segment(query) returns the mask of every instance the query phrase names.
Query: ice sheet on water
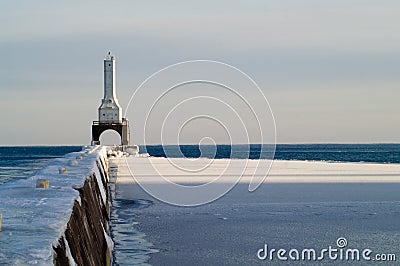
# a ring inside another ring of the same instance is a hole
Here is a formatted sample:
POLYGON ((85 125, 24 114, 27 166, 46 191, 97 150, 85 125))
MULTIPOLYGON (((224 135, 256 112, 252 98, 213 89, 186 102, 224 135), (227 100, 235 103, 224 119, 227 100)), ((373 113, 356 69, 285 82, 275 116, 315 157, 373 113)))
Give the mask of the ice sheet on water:
POLYGON ((32 264, 37 265, 52 265, 52 245, 56 243, 63 234, 73 208, 75 201, 80 201, 79 192, 73 188, 78 187, 82 187, 86 178, 97 169, 96 162, 100 153, 105 152, 99 148, 98 150, 90 153, 86 150, 79 152, 70 153, 61 158, 54 159, 44 168, 28 179, 18 180, 4 184, 0 188, 0 212, 3 216, 3 230, 0 234, 0 265, 11 265, 15 264, 28 265, 32 264), (49 189, 36 189, 36 180, 43 179, 49 180, 49 189), (59 167, 67 167, 67 174, 59 174, 59 167), (75 160, 76 156, 80 156, 85 153, 81 160, 75 160), (71 160, 78 162, 70 165, 71 160))

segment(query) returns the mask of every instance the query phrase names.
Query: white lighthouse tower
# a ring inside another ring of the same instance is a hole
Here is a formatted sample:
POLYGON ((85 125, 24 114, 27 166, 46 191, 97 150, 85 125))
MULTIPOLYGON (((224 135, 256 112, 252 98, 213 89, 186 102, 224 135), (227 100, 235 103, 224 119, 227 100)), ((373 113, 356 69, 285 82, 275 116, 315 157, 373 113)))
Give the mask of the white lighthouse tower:
POLYGON ((109 52, 104 60, 104 97, 100 106, 98 109, 99 117, 98 119, 100 123, 122 123, 122 109, 118 102, 116 95, 115 61, 115 57, 109 52))
POLYGON ((123 147, 128 147, 130 143, 130 138, 129 123, 128 119, 122 117, 122 109, 118 102, 116 95, 116 84, 115 57, 109 52, 104 60, 104 96, 101 104, 98 110, 98 121, 93 121, 92 128, 92 145, 100 145, 100 135, 105 131, 110 129, 118 132, 121 138, 121 144, 123 147))

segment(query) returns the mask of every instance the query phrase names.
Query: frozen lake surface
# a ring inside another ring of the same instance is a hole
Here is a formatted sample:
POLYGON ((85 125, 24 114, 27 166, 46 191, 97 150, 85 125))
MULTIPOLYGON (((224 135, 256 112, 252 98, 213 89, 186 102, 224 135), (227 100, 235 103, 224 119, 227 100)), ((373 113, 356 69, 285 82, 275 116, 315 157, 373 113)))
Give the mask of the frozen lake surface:
MULTIPOLYGON (((131 212, 133 230, 145 240, 144 252, 148 257, 144 257, 142 252, 140 261, 156 265, 284 265, 288 263, 275 259, 271 261, 262 261, 257 258, 257 252, 266 244, 271 248, 288 250, 310 248, 317 250, 336 246, 337 238, 345 237, 349 248, 371 249, 373 254, 384 253, 395 253, 399 260, 400 232, 400 165, 349 163, 308 162, 300 161, 275 161, 267 179, 255 192, 248 192, 248 184, 253 167, 256 161, 252 161, 238 185, 223 197, 211 203, 195 207, 177 207, 159 201, 150 196, 141 189, 131 175, 123 159, 117 159, 119 166, 119 173, 116 185, 116 199, 125 202, 123 210, 131 212)), ((200 174, 191 174, 173 167, 166 158, 127 158, 134 175, 143 182, 157 183, 158 178, 154 172, 154 167, 174 182, 188 185, 207 182, 221 171, 221 166, 227 163, 226 159, 218 160, 200 174)), ((199 160, 187 160, 182 158, 174 162, 189 168, 204 164, 199 160)), ((311 263, 316 264, 343 265, 343 261, 326 259, 311 263)), ((138 247, 125 242, 124 249, 132 248, 132 260, 138 247)), ((229 172, 232 180, 236 180, 237 176, 233 167, 229 172)), ((308 265, 311 261, 300 261, 297 265, 308 265)), ((240 160, 234 160, 236 165, 241 165, 240 160)), ((124 263, 129 264, 128 257, 124 263)), ((386 264, 393 265, 393 261, 386 264)), ((369 262, 363 261, 363 265, 369 262)))

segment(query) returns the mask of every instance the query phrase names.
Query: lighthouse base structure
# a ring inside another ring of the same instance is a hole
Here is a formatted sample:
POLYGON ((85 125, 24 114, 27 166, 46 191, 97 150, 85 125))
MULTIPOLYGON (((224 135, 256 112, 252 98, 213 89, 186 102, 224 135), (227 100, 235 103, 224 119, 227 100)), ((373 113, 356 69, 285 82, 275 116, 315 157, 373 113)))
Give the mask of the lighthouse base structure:
POLYGON ((127 119, 123 118, 121 123, 105 123, 97 121, 93 121, 92 128, 92 139, 91 144, 94 145, 100 145, 100 137, 103 132, 110 129, 115 131, 120 135, 121 139, 121 145, 124 146, 129 146, 130 144, 129 122, 127 119))

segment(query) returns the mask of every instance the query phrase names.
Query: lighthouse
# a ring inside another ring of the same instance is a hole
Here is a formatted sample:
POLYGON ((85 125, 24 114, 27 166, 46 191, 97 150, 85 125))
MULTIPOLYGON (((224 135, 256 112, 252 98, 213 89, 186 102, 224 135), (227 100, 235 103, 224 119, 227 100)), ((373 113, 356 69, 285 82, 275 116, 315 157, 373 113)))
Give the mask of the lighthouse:
POLYGON ((115 131, 120 134, 121 140, 121 145, 125 147, 129 145, 130 139, 129 123, 128 119, 122 117, 122 109, 120 105, 116 96, 116 79, 115 56, 108 52, 105 58, 103 63, 104 69, 104 95, 99 108, 98 109, 98 121, 93 121, 92 128, 92 145, 100 145, 100 135, 105 131, 110 129, 115 131))
POLYGON ((98 109, 99 116, 98 121, 101 123, 122 123, 122 109, 118 102, 116 95, 116 80, 115 76, 116 72, 115 69, 115 56, 111 55, 110 51, 104 59, 104 97, 100 106, 98 109))

